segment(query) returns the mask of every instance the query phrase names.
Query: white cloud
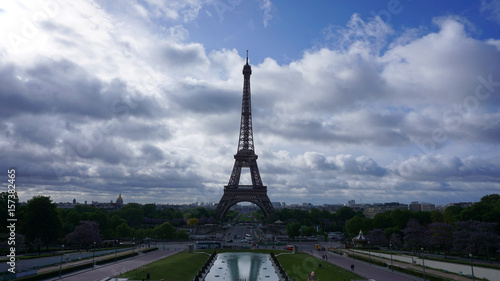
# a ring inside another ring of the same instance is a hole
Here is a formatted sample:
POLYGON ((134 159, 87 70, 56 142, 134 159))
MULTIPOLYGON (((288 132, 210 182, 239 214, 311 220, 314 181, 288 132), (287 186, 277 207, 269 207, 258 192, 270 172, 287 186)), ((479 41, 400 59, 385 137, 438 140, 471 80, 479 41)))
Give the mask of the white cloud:
POLYGON ((487 14, 487 18, 492 21, 497 22, 495 23, 500 24, 500 1, 498 0, 492 0, 488 1, 486 0, 482 0, 481 3, 480 11, 483 13, 487 14))
MULTIPOLYGON (((37 35, 28 40, 30 48, 15 50, 7 39, 0 42, 0 115, 2 166, 15 165, 25 173, 26 190, 20 191, 25 201, 35 192, 35 186, 52 193, 55 200, 72 200, 78 190, 92 195, 97 190, 115 193, 133 194, 139 188, 145 192, 141 200, 217 201, 230 175, 237 145, 241 105, 243 55, 234 49, 207 50, 201 42, 190 42, 190 31, 183 22, 195 22, 204 1, 148 1, 143 7, 137 3, 116 12, 117 8, 79 2, 60 4, 46 20, 33 22, 37 35), (55 187, 67 188, 67 195, 53 191, 55 187), (158 26, 153 22, 162 16, 169 18, 158 26), (128 8, 136 11, 128 18, 128 8)), ((497 187, 499 160, 494 148, 500 135, 498 90, 500 54, 496 38, 486 41, 474 39, 466 32, 463 22, 451 17, 437 20, 439 31, 423 33, 425 29, 412 29, 389 41, 395 31, 378 18, 368 21, 354 14, 345 27, 337 27, 327 36, 339 44, 306 50, 302 57, 282 66, 273 57, 252 65, 252 94, 254 135, 263 181, 268 186, 271 199, 303 201, 337 202, 362 196, 365 201, 413 201, 412 197, 431 198, 442 192, 453 190, 458 198, 468 191, 470 182, 497 187)), ((16 28, 19 16, 31 16, 42 8, 9 4, 0 15, 0 31, 24 36, 23 29, 16 28)), ((272 4, 266 1, 260 3, 266 26, 272 17, 272 4)))
POLYGON ((368 53, 378 54, 386 44, 387 37, 394 32, 391 27, 387 24, 378 16, 372 20, 367 22, 363 20, 359 14, 353 14, 346 27, 340 26, 330 26, 323 31, 327 40, 331 40, 336 48, 343 50, 347 50, 352 54, 362 54, 366 55, 368 53))
POLYGON ((272 13, 273 7, 273 5, 271 1, 269 0, 260 0, 260 9, 263 10, 264 14, 263 17, 263 21, 264 27, 267 27, 269 23, 269 22, 273 17, 272 13))

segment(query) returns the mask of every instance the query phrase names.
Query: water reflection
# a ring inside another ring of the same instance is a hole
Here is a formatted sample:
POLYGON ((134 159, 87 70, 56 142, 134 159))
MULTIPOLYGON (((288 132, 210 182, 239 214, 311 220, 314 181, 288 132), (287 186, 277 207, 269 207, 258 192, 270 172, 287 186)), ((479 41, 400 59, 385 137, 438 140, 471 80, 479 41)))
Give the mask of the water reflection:
POLYGON ((230 280, 243 280, 250 281, 259 280, 278 281, 279 279, 277 275, 270 259, 270 256, 266 254, 254 253, 226 253, 218 254, 217 258, 205 279, 207 281, 230 280))

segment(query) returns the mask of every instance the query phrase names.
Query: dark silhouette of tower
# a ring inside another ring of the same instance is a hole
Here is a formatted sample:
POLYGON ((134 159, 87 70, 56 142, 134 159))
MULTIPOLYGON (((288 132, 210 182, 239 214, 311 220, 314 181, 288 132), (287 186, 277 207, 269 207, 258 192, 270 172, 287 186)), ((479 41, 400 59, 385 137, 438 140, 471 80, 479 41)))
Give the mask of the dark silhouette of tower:
POLYGON ((251 67, 248 62, 248 50, 247 52, 246 63, 243 68, 242 72, 244 77, 241 120, 238 147, 237 153, 234 156, 235 161, 228 185, 224 186, 224 193, 216 209, 216 213, 219 218, 223 219, 230 207, 239 202, 250 202, 255 204, 263 211, 266 216, 274 212, 274 209, 267 195, 267 187, 263 185, 256 161, 258 157, 254 151, 251 104, 250 77, 252 73, 251 67), (249 168, 252 182, 252 185, 239 185, 242 168, 249 168))

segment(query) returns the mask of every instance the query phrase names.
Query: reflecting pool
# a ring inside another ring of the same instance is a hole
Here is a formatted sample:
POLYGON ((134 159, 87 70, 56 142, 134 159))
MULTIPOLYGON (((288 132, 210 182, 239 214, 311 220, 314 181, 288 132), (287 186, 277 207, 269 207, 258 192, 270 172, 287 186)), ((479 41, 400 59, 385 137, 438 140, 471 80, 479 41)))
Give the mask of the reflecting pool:
POLYGON ((219 281, 223 280, 230 281, 238 280, 253 281, 259 280, 274 281, 279 281, 279 277, 276 273, 269 254, 237 252, 239 253, 224 253, 218 254, 216 259, 205 279, 207 281, 219 281))

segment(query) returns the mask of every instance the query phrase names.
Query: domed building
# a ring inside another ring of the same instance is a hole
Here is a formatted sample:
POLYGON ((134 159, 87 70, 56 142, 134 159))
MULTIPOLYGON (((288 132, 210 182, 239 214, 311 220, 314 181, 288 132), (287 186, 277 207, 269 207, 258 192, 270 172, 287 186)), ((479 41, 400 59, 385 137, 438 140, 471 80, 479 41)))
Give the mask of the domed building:
POLYGON ((115 204, 117 205, 115 206, 119 208, 123 206, 123 200, 121 194, 122 193, 120 193, 117 199, 115 204))

